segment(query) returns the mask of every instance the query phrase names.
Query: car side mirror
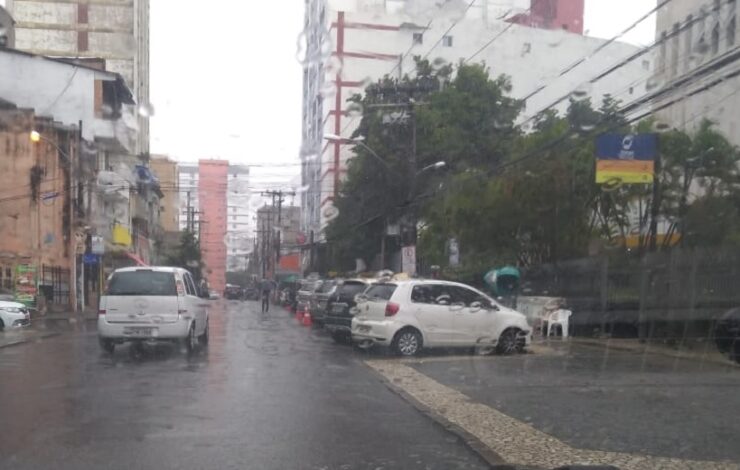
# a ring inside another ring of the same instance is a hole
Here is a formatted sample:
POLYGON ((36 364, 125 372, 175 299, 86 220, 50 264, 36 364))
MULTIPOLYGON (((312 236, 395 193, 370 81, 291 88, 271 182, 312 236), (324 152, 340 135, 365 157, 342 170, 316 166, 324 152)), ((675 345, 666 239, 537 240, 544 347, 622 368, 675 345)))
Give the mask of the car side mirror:
POLYGON ((365 294, 356 294, 354 300, 356 304, 359 304, 364 303, 368 301, 368 296, 365 294))

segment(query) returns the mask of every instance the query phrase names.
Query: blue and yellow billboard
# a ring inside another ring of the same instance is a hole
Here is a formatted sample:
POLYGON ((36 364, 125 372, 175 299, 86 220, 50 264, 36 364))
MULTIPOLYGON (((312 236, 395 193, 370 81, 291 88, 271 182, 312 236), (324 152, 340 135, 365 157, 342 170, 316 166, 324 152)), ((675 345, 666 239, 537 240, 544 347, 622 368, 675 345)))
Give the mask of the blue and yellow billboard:
POLYGON ((657 154, 658 146, 656 134, 603 134, 596 139, 596 184, 610 183, 618 181, 625 184, 649 184, 653 182, 655 158, 657 154))

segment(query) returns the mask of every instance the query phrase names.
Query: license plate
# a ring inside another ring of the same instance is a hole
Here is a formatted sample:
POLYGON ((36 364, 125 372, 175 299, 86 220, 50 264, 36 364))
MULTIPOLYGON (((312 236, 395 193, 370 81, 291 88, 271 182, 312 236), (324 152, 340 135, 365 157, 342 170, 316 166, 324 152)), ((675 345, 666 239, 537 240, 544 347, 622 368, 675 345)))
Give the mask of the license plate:
POLYGON ((363 332, 368 332, 372 329, 370 328, 372 327, 364 325, 360 325, 357 327, 357 331, 360 332, 365 333, 363 332))
POLYGON ((148 337, 153 335, 154 328, 148 327, 124 327, 124 335, 138 337, 148 337))

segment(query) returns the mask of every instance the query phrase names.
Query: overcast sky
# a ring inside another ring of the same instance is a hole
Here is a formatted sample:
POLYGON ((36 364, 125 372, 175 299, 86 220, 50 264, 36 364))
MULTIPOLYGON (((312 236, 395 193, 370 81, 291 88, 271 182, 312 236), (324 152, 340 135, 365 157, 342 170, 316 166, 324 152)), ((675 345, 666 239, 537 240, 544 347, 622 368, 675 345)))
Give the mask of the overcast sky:
MULTIPOLYGON (((200 158, 224 158, 236 163, 267 166, 253 168, 253 185, 274 185, 299 173, 298 158, 301 128, 302 71, 295 57, 297 36, 303 25, 303 0, 274 0, 252 1, 212 0, 208 2, 151 0, 151 99, 156 113, 151 122, 152 152, 167 154, 178 160, 194 161, 200 158)), ((585 28, 591 36, 609 38, 619 33, 655 6, 657 0, 586 0, 585 28)), ((624 41, 645 45, 654 39, 654 16, 625 36, 624 41)))

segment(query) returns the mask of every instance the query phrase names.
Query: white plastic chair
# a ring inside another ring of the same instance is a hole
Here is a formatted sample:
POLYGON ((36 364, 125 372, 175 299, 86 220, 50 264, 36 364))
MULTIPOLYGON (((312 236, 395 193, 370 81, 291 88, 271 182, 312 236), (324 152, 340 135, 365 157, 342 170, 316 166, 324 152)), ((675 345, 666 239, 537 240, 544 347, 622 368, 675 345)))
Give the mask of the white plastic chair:
POLYGON ((547 320, 547 336, 550 337, 553 326, 558 325, 561 327, 562 335, 563 339, 568 337, 569 318, 572 314, 572 311, 563 309, 558 309, 550 314, 547 320))

